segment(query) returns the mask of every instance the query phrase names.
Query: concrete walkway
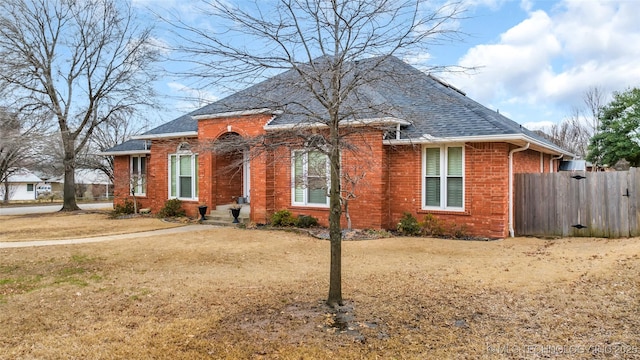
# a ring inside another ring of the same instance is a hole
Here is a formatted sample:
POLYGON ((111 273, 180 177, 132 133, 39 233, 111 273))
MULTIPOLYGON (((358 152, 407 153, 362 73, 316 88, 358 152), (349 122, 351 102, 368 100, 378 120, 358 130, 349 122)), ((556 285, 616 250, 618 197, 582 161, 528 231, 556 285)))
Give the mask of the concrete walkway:
POLYGON ((9 242, 0 242, 0 249, 5 248, 16 248, 31 247, 46 246, 65 245, 80 244, 109 241, 157 236, 183 233, 201 230, 211 229, 212 227, 197 225, 188 225, 179 227, 149 231, 115 235, 111 235, 83 238, 60 240, 25 241, 9 242))

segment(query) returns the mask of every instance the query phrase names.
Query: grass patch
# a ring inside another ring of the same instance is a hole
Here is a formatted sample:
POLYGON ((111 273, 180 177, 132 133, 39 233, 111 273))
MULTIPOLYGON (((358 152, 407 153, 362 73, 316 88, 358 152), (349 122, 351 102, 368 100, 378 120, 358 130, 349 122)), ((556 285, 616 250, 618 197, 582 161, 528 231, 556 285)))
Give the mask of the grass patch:
POLYGON ((325 305, 329 262, 327 242, 296 233, 276 231, 250 231, 205 227, 184 237, 166 236, 80 245, 3 250, 3 272, 0 279, 11 279, 0 286, 0 345, 6 358, 57 358, 250 359, 318 359, 515 358, 554 357, 563 355, 543 353, 495 353, 508 345, 510 349, 547 349, 551 346, 603 349, 611 353, 562 354, 568 358, 583 357, 605 358, 616 350, 621 358, 633 358, 639 348, 640 315, 636 305, 640 303, 640 240, 566 239, 551 242, 525 238, 486 242, 456 241, 426 238, 392 238, 343 242, 343 288, 346 305, 337 311, 325 305), (6 292, 33 280, 34 290, 6 292))
POLYGON ((81 264, 93 261, 88 255, 79 255, 75 254, 71 256, 71 258, 72 262, 81 264))
POLYGON ((135 293, 129 296, 129 299, 133 301, 140 301, 144 298, 151 294, 152 292, 151 290, 146 288, 142 288, 135 293))
POLYGON ((44 259, 40 261, 28 263, 23 266, 4 266, 1 272, 7 276, 0 278, 0 294, 4 295, 6 301, 6 296, 23 294, 39 290, 44 290, 53 286, 68 285, 80 287, 84 287, 88 286, 90 282, 98 282, 102 280, 103 276, 100 272, 100 258, 75 254, 66 259, 52 258, 44 259))
POLYGON ((180 226, 183 224, 164 222, 157 218, 145 217, 137 217, 126 219, 111 219, 108 212, 84 212, 80 212, 20 215, 8 216, 0 216, 2 227, 0 231, 3 242, 67 239, 102 236, 154 230, 180 226))
POLYGON ((9 274, 17 270, 19 268, 17 267, 19 266, 15 265, 10 266, 0 265, 0 274, 9 274))

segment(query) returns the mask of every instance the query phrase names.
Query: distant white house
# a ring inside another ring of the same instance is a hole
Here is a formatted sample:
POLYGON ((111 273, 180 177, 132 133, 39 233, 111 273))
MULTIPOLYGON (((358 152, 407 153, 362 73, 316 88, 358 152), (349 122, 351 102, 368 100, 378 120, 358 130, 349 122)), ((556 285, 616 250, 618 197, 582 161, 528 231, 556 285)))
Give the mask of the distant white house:
POLYGON ((4 200, 6 196, 10 200, 14 201, 19 200, 35 200, 37 197, 37 185, 42 182, 42 179, 26 169, 19 169, 9 175, 6 183, 0 183, 0 199, 4 200))
MULTIPOLYGON (((75 173, 76 195, 78 198, 91 199, 96 199, 111 197, 113 186, 109 178, 102 172, 98 170, 88 169, 76 169, 75 173)), ((53 178, 48 180, 52 187, 54 192, 62 194, 64 182, 64 176, 53 178)))

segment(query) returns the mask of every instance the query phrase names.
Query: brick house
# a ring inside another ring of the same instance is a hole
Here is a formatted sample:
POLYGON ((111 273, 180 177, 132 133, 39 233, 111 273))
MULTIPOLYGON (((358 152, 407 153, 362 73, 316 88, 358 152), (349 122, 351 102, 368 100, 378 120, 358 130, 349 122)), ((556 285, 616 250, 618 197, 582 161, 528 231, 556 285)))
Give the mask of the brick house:
MULTIPOLYGON (((343 134, 349 147, 343 151, 341 161, 342 171, 358 178, 354 192, 356 197, 348 202, 353 228, 393 229, 405 211, 420 219, 429 213, 445 221, 465 224, 468 234, 492 238, 505 238, 513 228, 513 173, 554 172, 561 158, 566 159, 572 155, 502 115, 479 104, 457 89, 432 76, 422 72, 394 57, 367 59, 350 65, 354 74, 366 74, 367 79, 346 99, 343 134)), ((284 138, 299 138, 302 133, 323 135, 324 129, 318 117, 322 111, 312 93, 301 85, 296 71, 289 70, 162 125, 103 153, 115 157, 115 202, 121 202, 130 196, 131 185, 136 191, 138 203, 157 212, 169 198, 180 198, 188 215, 197 216, 197 207, 202 204, 211 209, 231 202, 233 198, 242 197, 249 203, 251 220, 256 223, 268 223, 271 214, 282 209, 317 217, 324 226, 328 221, 328 200, 326 196, 328 164, 326 155, 311 148, 308 141, 286 142, 286 146, 265 146, 265 141, 273 144, 284 138), (215 143, 243 143, 243 151, 223 152, 216 150, 215 143)), ((342 189, 350 188, 343 178, 342 189)))

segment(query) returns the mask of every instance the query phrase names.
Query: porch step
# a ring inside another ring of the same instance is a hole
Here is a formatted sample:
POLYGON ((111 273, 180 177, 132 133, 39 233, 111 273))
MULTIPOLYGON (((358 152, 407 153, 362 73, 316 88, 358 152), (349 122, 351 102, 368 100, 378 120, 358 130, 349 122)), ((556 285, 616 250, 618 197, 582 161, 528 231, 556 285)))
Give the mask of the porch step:
POLYGON ((226 205, 218 206, 216 210, 212 210, 209 214, 205 215, 206 220, 202 221, 203 224, 213 225, 220 226, 236 226, 239 224, 249 224, 250 220, 250 209, 248 203, 242 206, 239 217, 238 216, 239 223, 233 223, 233 217, 230 210, 230 205, 226 205))

